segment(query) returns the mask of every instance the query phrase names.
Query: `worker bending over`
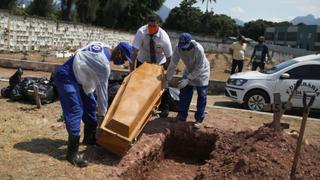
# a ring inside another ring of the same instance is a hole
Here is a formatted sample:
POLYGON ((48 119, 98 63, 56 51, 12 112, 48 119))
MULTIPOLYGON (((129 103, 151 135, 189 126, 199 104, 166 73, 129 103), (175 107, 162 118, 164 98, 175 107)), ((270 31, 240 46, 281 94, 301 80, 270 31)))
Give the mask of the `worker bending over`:
POLYGON ((192 99, 193 94, 193 90, 196 89, 198 94, 197 105, 197 110, 195 114, 195 118, 196 122, 194 124, 194 128, 200 128, 203 121, 205 117, 205 110, 207 99, 207 92, 210 74, 210 65, 205 55, 203 47, 199 43, 194 40, 192 40, 192 36, 188 33, 182 33, 179 38, 179 42, 177 47, 174 50, 171 61, 168 68, 166 78, 167 82, 171 80, 173 76, 178 63, 181 58, 185 66, 183 79, 178 82, 178 87, 180 90, 178 110, 177 120, 186 121, 188 114, 189 107, 192 99))
POLYGON ((83 160, 78 154, 79 141, 80 137, 80 130, 81 118, 84 123, 84 133, 83 144, 88 145, 94 145, 96 141, 95 135, 98 122, 97 117, 100 119, 105 115, 108 105, 108 80, 110 73, 110 65, 109 61, 110 57, 109 49, 106 44, 99 42, 92 42, 77 51, 74 56, 73 56, 56 70, 54 77, 59 96, 68 133, 68 137, 67 160, 72 164, 76 166, 83 167, 87 166, 87 161, 83 160), (97 96, 97 102, 94 96, 94 91, 97 96))

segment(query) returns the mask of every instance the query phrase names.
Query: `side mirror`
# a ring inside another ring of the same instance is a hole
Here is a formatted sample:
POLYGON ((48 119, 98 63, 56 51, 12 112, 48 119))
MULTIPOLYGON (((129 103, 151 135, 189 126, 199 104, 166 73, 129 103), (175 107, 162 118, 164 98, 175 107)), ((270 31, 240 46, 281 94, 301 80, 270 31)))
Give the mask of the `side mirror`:
POLYGON ((281 79, 289 79, 290 78, 290 74, 286 73, 285 73, 281 75, 280 78, 281 79))

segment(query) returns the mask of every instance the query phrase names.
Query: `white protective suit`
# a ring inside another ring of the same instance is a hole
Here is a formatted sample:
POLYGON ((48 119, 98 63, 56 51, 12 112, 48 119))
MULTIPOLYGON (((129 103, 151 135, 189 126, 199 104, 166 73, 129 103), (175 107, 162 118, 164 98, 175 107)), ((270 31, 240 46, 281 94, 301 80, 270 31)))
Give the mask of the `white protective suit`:
POLYGON ((104 116, 107 110, 108 106, 108 80, 111 72, 110 63, 108 58, 110 46, 107 45, 101 42, 93 42, 78 50, 75 55, 73 65, 73 69, 77 82, 82 85, 83 90, 86 94, 93 93, 96 89, 97 101, 97 106, 98 116, 104 116))
POLYGON ((194 86, 208 86, 209 82, 210 74, 210 65, 205 55, 203 47, 197 42, 193 40, 191 42, 194 46, 191 50, 187 51, 184 51, 177 46, 176 47, 172 56, 171 61, 167 70, 167 73, 166 78, 169 82, 171 80, 174 74, 177 65, 180 59, 182 59, 182 60, 186 67, 185 66, 183 77, 184 79, 188 79, 190 80, 188 84, 194 86))

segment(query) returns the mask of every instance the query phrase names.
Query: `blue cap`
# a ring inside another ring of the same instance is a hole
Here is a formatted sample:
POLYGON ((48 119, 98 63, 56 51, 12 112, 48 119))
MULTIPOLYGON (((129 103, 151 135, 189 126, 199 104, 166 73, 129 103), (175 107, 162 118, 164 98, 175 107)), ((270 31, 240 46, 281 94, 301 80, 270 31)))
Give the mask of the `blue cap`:
MULTIPOLYGON (((117 46, 116 48, 119 48, 126 58, 127 61, 128 60, 131 64, 131 57, 133 53, 133 49, 131 45, 129 43, 125 42, 120 42, 117 46)), ((124 64, 124 61, 126 60, 119 59, 118 59, 113 62, 118 65, 124 64)))
POLYGON ((188 33, 184 32, 180 34, 179 40, 178 47, 184 49, 188 48, 191 42, 192 38, 192 36, 188 33))

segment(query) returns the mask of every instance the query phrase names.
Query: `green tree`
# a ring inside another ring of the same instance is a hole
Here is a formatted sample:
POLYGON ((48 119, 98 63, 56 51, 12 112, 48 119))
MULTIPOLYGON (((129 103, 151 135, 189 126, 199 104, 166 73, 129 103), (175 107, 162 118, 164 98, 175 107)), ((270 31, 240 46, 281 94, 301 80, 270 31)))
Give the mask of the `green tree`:
POLYGON ((100 4, 99 0, 77 0, 76 2, 77 12, 80 22, 87 23, 92 23, 96 20, 96 16, 98 8, 99 8, 100 4))
POLYGON ((118 17, 118 21, 115 26, 116 28, 127 29, 135 29, 144 24, 146 24, 147 18, 148 16, 152 14, 156 11, 161 7, 165 0, 151 0, 153 1, 147 0, 128 0, 126 6, 123 11, 123 13, 120 13, 118 17))
POLYGON ((129 6, 130 2, 126 0, 100 0, 100 4, 99 8, 97 12, 97 17, 95 24, 97 25, 113 28, 119 24, 119 16, 123 13, 125 13, 125 9, 129 6))
POLYGON ((224 15, 215 15, 214 18, 213 22, 218 22, 212 27, 216 27, 213 29, 216 29, 217 33, 215 34, 219 37, 225 37, 229 36, 234 35, 237 33, 238 29, 235 22, 231 17, 224 15))
POLYGON ((164 25, 166 28, 174 30, 192 32, 197 33, 201 33, 215 35, 218 37, 224 37, 236 34, 238 29, 234 20, 228 16, 224 15, 216 15, 212 12, 207 12, 203 13, 199 8, 191 7, 197 2, 194 0, 185 0, 180 3, 180 6, 173 9, 170 13, 164 25))
POLYGON ((273 26, 273 22, 267 21, 260 19, 259 19, 255 21, 252 21, 245 23, 243 28, 241 34, 254 40, 257 40, 259 36, 263 35, 266 28, 267 27, 273 26))
POLYGON ((293 24, 287 21, 283 21, 281 22, 275 22, 274 21, 273 26, 290 26, 293 24))
POLYGON ((61 15, 61 19, 64 20, 68 21, 71 20, 71 9, 74 2, 74 0, 62 0, 60 1, 61 15))
POLYGON ((53 0, 33 0, 29 7, 28 11, 30 15, 35 15, 44 17, 48 17, 54 19, 56 18, 56 13, 54 7, 53 0))
POLYGON ((259 36, 264 35, 265 30, 267 27, 282 26, 288 26, 292 25, 291 23, 286 21, 280 22, 273 22, 260 19, 259 20, 253 21, 252 21, 245 23, 243 28, 241 32, 241 33, 247 37, 248 37, 254 40, 257 40, 259 36))
POLYGON ((12 10, 16 7, 17 3, 16 0, 1 0, 0 3, 0 9, 5 9, 12 10))
POLYGON ((216 2, 216 0, 205 0, 201 0, 203 4, 205 1, 206 1, 206 12, 208 12, 208 7, 209 3, 213 2, 212 1, 216 2))
POLYGON ((198 8, 194 7, 192 7, 196 2, 196 0, 183 0, 180 4, 180 6, 178 7, 173 8, 170 13, 164 24, 164 27, 169 29, 182 31, 191 32, 203 32, 200 28, 201 22, 201 18, 203 15, 202 11, 198 8))

